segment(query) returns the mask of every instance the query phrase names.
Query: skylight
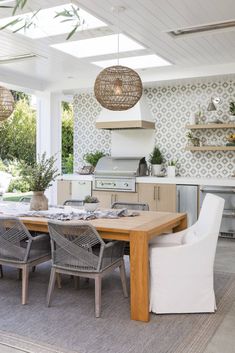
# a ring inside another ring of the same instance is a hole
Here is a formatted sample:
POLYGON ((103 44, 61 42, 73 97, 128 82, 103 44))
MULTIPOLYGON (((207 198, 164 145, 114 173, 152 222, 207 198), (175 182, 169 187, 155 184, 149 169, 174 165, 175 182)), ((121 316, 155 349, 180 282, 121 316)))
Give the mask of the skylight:
MULTIPOLYGON (((135 69, 145 68, 154 67, 168 66, 172 64, 159 56, 158 56, 154 54, 152 55, 146 55, 123 58, 119 58, 119 64, 125 66, 135 69)), ((94 64, 98 66, 103 68, 111 66, 117 65, 117 59, 112 59, 114 60, 108 60, 92 62, 94 64)))
MULTIPOLYGON (((18 32, 24 35, 33 39, 41 38, 51 36, 58 35, 71 32, 74 24, 73 21, 63 22, 64 18, 60 17, 54 18, 56 14, 65 10, 71 10, 72 4, 68 4, 40 10, 34 18, 32 26, 26 30, 23 29, 18 32)), ((104 22, 95 17, 84 10, 80 9, 79 14, 81 22, 81 26, 78 28, 78 31, 107 26, 104 22)), ((26 14, 5 18, 0 20, 0 27, 1 27, 17 18, 21 18, 25 20, 32 18, 33 13, 26 13, 26 14)), ((20 27, 19 24, 8 27, 8 28, 13 31, 20 27)))
POLYGON ((0 5, 5 5, 9 3, 15 2, 15 0, 1 0, 0 3, 0 5))
MULTIPOLYGON (((52 45, 52 47, 79 58, 89 57, 110 54, 117 53, 117 34, 113 34, 115 35, 110 35, 88 39, 73 41, 52 45)), ((125 35, 120 34, 119 41, 119 52, 126 52, 135 50, 144 49, 144 47, 125 35)))

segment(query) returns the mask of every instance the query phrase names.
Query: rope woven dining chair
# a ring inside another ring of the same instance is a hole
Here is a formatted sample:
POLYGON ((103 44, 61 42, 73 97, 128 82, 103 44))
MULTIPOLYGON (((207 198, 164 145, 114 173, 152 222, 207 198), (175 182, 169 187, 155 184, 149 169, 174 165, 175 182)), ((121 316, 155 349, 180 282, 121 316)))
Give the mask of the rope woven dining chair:
MULTIPOLYGON (((0 216, 0 266, 4 265, 17 268, 22 270, 22 304, 26 304, 28 297, 28 285, 29 269, 43 262, 50 260, 51 256, 50 251, 50 242, 48 234, 41 234, 35 237, 32 237, 28 230, 18 218, 10 217, 0 216)), ((3 275, 1 272, 1 278, 3 275)))
POLYGON ((65 201, 63 205, 65 206, 69 206, 76 207, 82 206, 84 205, 84 201, 82 200, 73 199, 69 199, 65 201))
POLYGON ((113 241, 106 243, 104 242, 94 227, 90 223, 79 222, 70 224, 59 221, 49 221, 48 226, 51 239, 52 259, 52 266, 47 298, 47 305, 50 306, 52 293, 55 285, 56 275, 61 273, 80 277, 91 278, 95 279, 95 313, 96 317, 100 317, 101 309, 101 285, 102 277, 119 266, 124 296, 128 297, 127 289, 125 269, 123 258, 123 242, 113 241))
POLYGON ((138 203, 120 202, 114 202, 111 207, 113 209, 119 209, 126 208, 130 210, 148 211, 149 211, 149 205, 145 203, 138 203))

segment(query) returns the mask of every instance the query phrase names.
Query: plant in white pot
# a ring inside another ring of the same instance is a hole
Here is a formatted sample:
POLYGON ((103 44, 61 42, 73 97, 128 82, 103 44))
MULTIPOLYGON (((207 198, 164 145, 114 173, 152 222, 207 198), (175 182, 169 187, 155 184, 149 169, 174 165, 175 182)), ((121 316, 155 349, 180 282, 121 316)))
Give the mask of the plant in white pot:
POLYGON ((84 200, 84 207, 86 211, 94 212, 99 206, 99 201, 97 197, 87 196, 86 196, 84 200))
POLYGON ((171 160, 168 162, 167 171, 167 176, 170 177, 175 177, 176 173, 176 166, 178 162, 178 160, 171 160))
POLYGON ((46 153, 43 153, 41 157, 38 157, 38 159, 33 165, 22 164, 21 169, 21 173, 22 179, 26 181, 29 185, 31 191, 33 191, 33 195, 30 202, 30 210, 37 210, 35 211, 44 210, 48 210, 48 200, 44 193, 47 188, 51 186, 53 182, 59 174, 58 169, 54 166, 56 161, 55 157, 53 156, 46 158, 46 153))
POLYGON ((163 159, 162 153, 160 152, 159 148, 155 146, 152 153, 150 154, 149 161, 151 163, 152 169, 152 175, 159 175, 161 172, 162 167, 163 159))

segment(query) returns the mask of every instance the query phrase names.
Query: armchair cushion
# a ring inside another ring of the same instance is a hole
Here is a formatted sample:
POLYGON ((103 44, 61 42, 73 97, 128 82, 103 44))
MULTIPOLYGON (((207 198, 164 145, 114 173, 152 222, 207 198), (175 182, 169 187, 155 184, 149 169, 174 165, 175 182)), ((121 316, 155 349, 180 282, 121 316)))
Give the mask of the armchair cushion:
POLYGON ((182 245, 187 244, 192 244, 197 241, 198 241, 198 237, 196 232, 192 229, 188 229, 188 231, 183 235, 181 243, 182 245))

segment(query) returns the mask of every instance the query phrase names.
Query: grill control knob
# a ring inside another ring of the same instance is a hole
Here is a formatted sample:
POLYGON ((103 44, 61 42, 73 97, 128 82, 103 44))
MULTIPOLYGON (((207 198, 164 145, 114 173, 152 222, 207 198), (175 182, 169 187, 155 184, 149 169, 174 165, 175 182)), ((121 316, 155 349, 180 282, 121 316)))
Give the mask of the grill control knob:
POLYGON ((114 188, 116 185, 116 183, 113 183, 114 188))
POLYGON ((130 185, 128 183, 124 183, 124 186, 128 187, 130 185))

